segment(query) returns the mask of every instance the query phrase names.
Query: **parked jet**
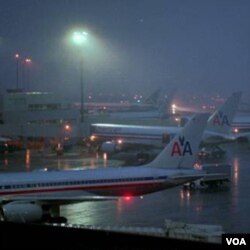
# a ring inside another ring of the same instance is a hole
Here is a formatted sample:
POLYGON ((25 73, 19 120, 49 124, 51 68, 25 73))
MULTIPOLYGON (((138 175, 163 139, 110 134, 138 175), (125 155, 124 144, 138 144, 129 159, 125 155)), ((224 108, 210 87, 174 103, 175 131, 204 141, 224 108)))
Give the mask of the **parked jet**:
MULTIPOLYGON (((102 152, 113 153, 119 151, 123 148, 132 147, 142 145, 146 148, 149 147, 163 147, 174 135, 180 131, 181 127, 159 126, 145 126, 131 125, 109 124, 92 124, 90 129, 91 131, 90 141, 94 144, 99 144, 102 152)), ((202 138, 202 142, 206 144, 214 144, 230 142, 237 138, 232 134, 230 125, 235 115, 241 96, 241 92, 238 92, 231 95, 224 104, 211 115, 208 121, 207 126, 202 138)))
POLYGON ((144 107, 148 106, 146 107, 148 108, 142 108, 138 109, 139 105, 131 106, 130 110, 119 112, 110 112, 109 114, 109 118, 115 120, 113 119, 122 120, 132 120, 136 121, 139 119, 165 118, 170 116, 171 115, 170 110, 171 103, 173 99, 175 92, 175 91, 170 92, 170 94, 166 97, 162 97, 162 99, 160 100, 156 100, 156 96, 157 96, 157 98, 160 93, 159 89, 154 95, 147 99, 147 104, 143 103, 144 107), (154 104, 155 105, 150 104, 150 99, 152 104, 153 102, 154 104))
POLYGON ((200 114, 193 117, 188 123, 173 139, 152 162, 140 167, 133 166, 124 168, 114 168, 78 170, 33 172, 5 173, 0 174, 0 205, 2 218, 7 221, 22 222, 31 222, 40 221, 46 218, 50 220, 54 216, 59 216, 59 209, 60 205, 86 201, 93 201, 113 199, 117 197, 142 195, 170 188, 205 176, 201 171, 192 168, 200 142, 202 134, 208 118, 208 114, 200 114))
MULTIPOLYGON (((108 112, 112 113, 127 112, 143 112, 147 111, 158 110, 160 98, 160 94, 162 93, 161 89, 157 89, 157 90, 147 97, 146 96, 145 100, 139 98, 136 102, 132 103, 128 101, 119 102, 113 103, 115 102, 85 102, 84 105, 85 109, 91 113, 94 111, 108 112)), ((168 100, 171 101, 174 94, 173 90, 168 97, 168 100)))
POLYGON ((231 125, 232 131, 235 133, 240 133, 249 132, 250 130, 250 115, 246 115, 246 114, 244 115, 239 116, 241 115, 239 115, 235 117, 231 125))

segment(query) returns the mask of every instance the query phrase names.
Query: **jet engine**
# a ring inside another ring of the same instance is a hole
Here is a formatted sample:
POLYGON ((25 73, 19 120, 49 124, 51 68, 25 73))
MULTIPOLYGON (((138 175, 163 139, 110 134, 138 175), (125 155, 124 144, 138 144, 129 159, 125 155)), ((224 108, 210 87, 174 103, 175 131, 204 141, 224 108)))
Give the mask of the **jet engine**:
POLYGON ((100 149, 102 152, 107 153, 115 153, 121 151, 121 145, 110 141, 108 141, 103 143, 102 142, 100 149))
POLYGON ((3 220, 10 222, 31 222, 40 221, 42 217, 43 213, 42 209, 39 205, 28 203, 9 203, 9 204, 2 206, 1 213, 3 220))

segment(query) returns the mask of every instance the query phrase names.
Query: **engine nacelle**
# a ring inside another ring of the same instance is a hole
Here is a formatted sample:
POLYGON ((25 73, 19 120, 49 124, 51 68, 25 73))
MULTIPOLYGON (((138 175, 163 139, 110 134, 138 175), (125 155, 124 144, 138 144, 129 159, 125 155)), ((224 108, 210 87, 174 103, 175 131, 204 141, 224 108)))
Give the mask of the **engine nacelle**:
POLYGON ((4 220, 10 222, 31 222, 40 221, 42 217, 43 213, 43 211, 41 207, 39 205, 27 203, 9 203, 9 204, 2 206, 2 215, 4 220))
POLYGON ((113 142, 108 141, 103 143, 102 144, 100 148, 101 151, 105 153, 115 153, 121 151, 121 145, 117 144, 113 142))

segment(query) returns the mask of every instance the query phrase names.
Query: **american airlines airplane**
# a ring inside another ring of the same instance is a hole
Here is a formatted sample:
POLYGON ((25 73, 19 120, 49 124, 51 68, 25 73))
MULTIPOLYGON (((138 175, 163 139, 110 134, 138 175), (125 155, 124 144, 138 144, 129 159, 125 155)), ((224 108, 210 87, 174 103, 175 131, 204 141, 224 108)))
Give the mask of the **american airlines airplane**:
POLYGON ((231 127, 232 127, 232 131, 235 133, 240 133, 249 132, 250 130, 250 116, 248 115, 240 115, 242 116, 238 115, 240 116, 236 116, 233 121, 231 127))
MULTIPOLYGON (((174 135, 180 131, 181 127, 159 126, 145 126, 131 125, 109 124, 100 123, 98 124, 92 124, 90 129, 91 131, 90 141, 94 144, 99 144, 101 151, 108 153, 114 153, 128 147, 132 147, 140 145, 144 145, 146 147, 163 147, 174 135)), ((205 144, 215 144, 229 142, 233 141, 237 139, 235 135, 231 133, 231 129, 230 125, 236 113, 241 96, 241 92, 236 92, 231 95, 222 106, 213 113, 208 120, 206 129, 202 137, 202 142, 205 144)))
POLYGON ((1 216, 3 220, 15 222, 33 222, 46 220, 53 221, 53 218, 60 220, 60 205, 88 201, 94 201, 107 200, 127 196, 135 196, 142 195, 166 189, 201 178, 205 175, 202 171, 193 169, 192 167, 194 163, 203 132, 208 118, 208 114, 198 114, 191 119, 187 124, 173 139, 151 163, 142 166, 120 167, 113 168, 78 170, 54 171, 7 173, 0 173, 0 202, 1 216))
MULTIPOLYGON (((95 110, 99 111, 114 112, 130 112, 143 111, 158 110, 159 98, 161 93, 161 89, 158 89, 154 92, 144 100, 140 102, 130 103, 129 101, 121 102, 115 102, 117 103, 111 102, 85 102, 84 105, 85 109, 89 111, 93 111, 95 110)), ((169 97, 170 101, 173 99, 169 97)))

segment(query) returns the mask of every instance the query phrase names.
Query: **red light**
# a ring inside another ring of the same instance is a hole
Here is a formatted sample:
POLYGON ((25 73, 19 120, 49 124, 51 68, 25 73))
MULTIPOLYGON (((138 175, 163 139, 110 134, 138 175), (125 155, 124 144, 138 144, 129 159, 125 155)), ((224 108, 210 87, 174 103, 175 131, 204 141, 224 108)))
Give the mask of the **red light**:
POLYGON ((202 170, 202 165, 198 163, 195 163, 193 166, 194 169, 197 170, 202 170))
POLYGON ((132 200, 131 199, 131 196, 125 196, 125 200, 128 201, 132 200))
POLYGON ((133 197, 134 196, 130 193, 125 193, 123 196, 124 200, 127 201, 131 201, 133 197))

